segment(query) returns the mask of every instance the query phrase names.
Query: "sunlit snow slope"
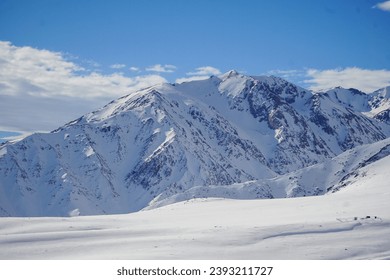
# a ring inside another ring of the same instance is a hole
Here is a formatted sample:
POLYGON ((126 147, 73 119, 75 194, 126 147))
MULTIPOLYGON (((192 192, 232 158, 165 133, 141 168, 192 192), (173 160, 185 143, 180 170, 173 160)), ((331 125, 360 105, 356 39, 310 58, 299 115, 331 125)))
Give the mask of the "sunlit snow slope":
MULTIPOLYGON (((259 200, 195 199, 169 205, 156 209, 121 215, 90 216, 66 218, 0 218, 0 259, 7 259, 390 259, 390 188, 387 177, 390 164, 390 156, 379 159, 374 155, 371 159, 361 166, 348 185, 337 192, 321 196, 259 200)), ((330 166, 338 165, 343 162, 354 161, 354 153, 344 153, 334 162, 330 162, 330 166)), ((378 147, 368 146, 356 153, 370 153, 378 147)))

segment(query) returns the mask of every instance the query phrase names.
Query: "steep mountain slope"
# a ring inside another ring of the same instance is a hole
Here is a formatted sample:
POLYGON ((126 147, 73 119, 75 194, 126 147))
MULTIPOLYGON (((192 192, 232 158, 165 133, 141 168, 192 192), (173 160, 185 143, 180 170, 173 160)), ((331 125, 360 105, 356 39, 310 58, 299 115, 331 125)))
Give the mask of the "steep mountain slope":
MULTIPOLYGON (((82 215, 108 213, 123 213, 142 209, 162 194, 166 197, 182 193, 195 186, 224 186, 251 181, 268 179, 322 162, 352 148, 384 139, 390 135, 390 125, 385 118, 380 118, 369 110, 386 106, 389 97, 381 92, 377 93, 378 101, 361 93, 363 105, 356 103, 354 98, 335 98, 331 93, 315 94, 276 77, 255 77, 241 75, 233 70, 218 77, 213 76, 206 80, 179 84, 163 84, 139 91, 121 98, 50 133, 33 135, 15 143, 7 143, 0 146, 0 216, 23 216, 66 215, 69 211, 78 208, 82 215)), ((315 193, 314 189, 305 194, 315 193)))
MULTIPOLYGON (((275 171, 281 174, 298 169, 337 155, 344 151, 362 144, 367 144, 384 139, 390 135, 389 125, 365 115, 368 111, 361 108, 354 109, 341 100, 333 98, 326 93, 315 94, 277 77, 254 77, 241 75, 233 70, 219 77, 212 77, 208 80, 186 83, 176 86, 181 90, 195 99, 201 100, 217 109, 227 120, 235 126, 242 136, 256 144, 267 158, 269 166, 275 171)), ((345 91, 352 94, 358 90, 351 89, 345 91)), ((349 97, 350 105, 355 101, 354 97, 349 97)), ((369 97, 365 103, 369 103, 369 97)))
MULTIPOLYGON (((118 100, 98 111, 87 115, 49 134, 36 134, 12 145, 3 145, 0 161, 1 175, 1 206, 4 212, 10 215, 64 215, 73 208, 79 208, 82 214, 129 212, 141 209, 155 196, 168 188, 173 192, 179 192, 184 187, 195 185, 228 184, 250 180, 261 177, 272 177, 275 173, 266 166, 264 157, 256 146, 248 140, 241 139, 234 128, 214 110, 186 99, 178 93, 173 92, 174 98, 162 94, 154 89, 148 89, 118 100)), ((166 86, 162 86, 159 91, 163 91, 166 86)))
POLYGON ((373 173, 371 169, 371 165, 385 158, 390 158, 390 138, 371 144, 363 145, 347 151, 335 157, 314 165, 268 179, 256 180, 224 186, 195 186, 181 193, 175 195, 169 194, 163 192, 150 203, 147 209, 151 209, 171 204, 196 198, 206 198, 213 197, 218 198, 241 199, 274 198, 281 198, 311 196, 315 196, 335 192, 346 187, 352 186, 365 178, 368 172, 373 173))
POLYGON ((375 118, 388 124, 390 124, 390 87, 387 87, 376 91, 370 95, 371 97, 369 101, 369 104, 372 109, 369 113, 375 118))

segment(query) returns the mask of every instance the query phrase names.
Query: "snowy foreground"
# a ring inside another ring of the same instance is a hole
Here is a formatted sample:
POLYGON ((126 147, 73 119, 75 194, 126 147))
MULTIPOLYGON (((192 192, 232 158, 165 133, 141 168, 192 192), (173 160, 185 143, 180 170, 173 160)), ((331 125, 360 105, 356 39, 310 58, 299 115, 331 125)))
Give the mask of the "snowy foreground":
POLYGON ((257 200, 200 199, 181 202, 156 209, 123 215, 91 216, 63 218, 0 218, 0 259, 390 259, 390 187, 386 178, 390 160, 389 156, 372 164, 364 177, 336 193, 322 196, 284 199, 257 200))

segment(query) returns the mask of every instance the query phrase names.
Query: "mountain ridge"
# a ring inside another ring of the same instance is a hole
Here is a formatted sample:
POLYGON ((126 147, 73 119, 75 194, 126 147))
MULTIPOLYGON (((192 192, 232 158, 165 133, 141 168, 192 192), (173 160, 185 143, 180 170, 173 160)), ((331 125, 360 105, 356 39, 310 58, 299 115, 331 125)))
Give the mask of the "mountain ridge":
POLYGON ((385 89, 364 99, 364 103, 355 104, 347 98, 339 98, 344 94, 361 94, 352 90, 321 93, 311 92, 277 77, 253 76, 242 75, 234 70, 219 76, 213 76, 206 80, 174 84, 161 84, 126 95, 47 134, 35 134, 15 143, 5 143, 0 146, 0 206, 4 216, 26 216, 65 215, 73 209, 79 209, 82 215, 131 212, 143 209, 163 193, 175 195, 197 186, 225 186, 259 180, 266 180, 323 162, 353 148, 385 139, 390 136, 390 125, 385 118, 375 118, 378 114, 369 112, 381 107, 382 112, 390 109, 385 89))

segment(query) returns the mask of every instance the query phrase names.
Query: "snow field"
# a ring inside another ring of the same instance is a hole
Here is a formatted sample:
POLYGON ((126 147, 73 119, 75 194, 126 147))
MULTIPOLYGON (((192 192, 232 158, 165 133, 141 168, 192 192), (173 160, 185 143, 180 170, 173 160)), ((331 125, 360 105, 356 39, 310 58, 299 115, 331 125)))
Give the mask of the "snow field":
POLYGON ((387 157, 372 164, 365 177, 336 193, 322 196, 282 199, 257 200, 198 199, 181 202, 156 209, 121 215, 91 216, 64 218, 0 218, 0 259, 328 259, 390 259, 390 206, 388 202, 390 198, 390 188, 386 182, 386 170, 390 163, 390 158, 387 157))

